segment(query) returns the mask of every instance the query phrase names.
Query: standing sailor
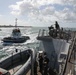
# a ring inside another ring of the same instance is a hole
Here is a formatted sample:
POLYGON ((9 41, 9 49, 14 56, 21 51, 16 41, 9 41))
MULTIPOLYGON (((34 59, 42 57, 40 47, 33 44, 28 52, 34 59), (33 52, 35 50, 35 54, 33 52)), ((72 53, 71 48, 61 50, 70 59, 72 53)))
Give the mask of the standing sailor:
POLYGON ((55 27, 58 31, 60 28, 60 27, 57 21, 55 21, 55 27))
POLYGON ((40 71, 42 74, 43 70, 43 56, 41 55, 39 55, 39 65, 40 71))
POLYGON ((56 30, 55 35, 57 38, 59 33, 60 27, 57 21, 55 21, 55 26, 56 30))
POLYGON ((48 68, 49 60, 45 52, 43 63, 43 75, 48 75, 48 68))

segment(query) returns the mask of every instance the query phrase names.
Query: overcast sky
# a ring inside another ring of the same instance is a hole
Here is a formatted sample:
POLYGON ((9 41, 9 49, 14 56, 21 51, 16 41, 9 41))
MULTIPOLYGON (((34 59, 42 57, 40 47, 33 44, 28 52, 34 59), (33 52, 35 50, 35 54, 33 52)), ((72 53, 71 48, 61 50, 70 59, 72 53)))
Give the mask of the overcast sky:
POLYGON ((3 24, 7 25, 6 24, 10 25, 8 24, 14 25, 15 19, 16 17, 18 20, 18 25, 23 25, 28 26, 26 25, 31 26, 49 26, 55 23, 55 21, 59 21, 57 22, 59 23, 61 27, 76 27, 76 0, 0 0, 0 24, 5 25, 3 24))

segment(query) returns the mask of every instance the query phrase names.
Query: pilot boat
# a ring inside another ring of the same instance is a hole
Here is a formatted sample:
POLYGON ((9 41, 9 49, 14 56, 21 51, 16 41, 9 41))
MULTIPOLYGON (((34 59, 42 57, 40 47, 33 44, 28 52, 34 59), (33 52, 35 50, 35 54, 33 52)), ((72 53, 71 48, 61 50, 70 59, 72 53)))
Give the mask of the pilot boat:
POLYGON ((17 18, 15 24, 15 29, 12 30, 12 32, 11 36, 5 37, 1 40, 4 42, 8 42, 15 43, 22 43, 31 38, 28 37, 30 36, 23 36, 21 33, 20 29, 18 28, 17 27, 17 18))
POLYGON ((33 69, 33 64, 31 63, 34 63, 35 59, 36 51, 33 49, 28 49, 30 48, 26 49, 22 51, 20 49, 20 52, 17 48, 16 51, 16 53, 11 53, 13 54, 9 56, 4 59, 0 60, 0 75, 26 75, 27 73, 31 68, 32 67, 33 69), (31 62, 32 59, 33 62, 31 62), (32 65, 31 66, 31 64, 32 64, 32 65))

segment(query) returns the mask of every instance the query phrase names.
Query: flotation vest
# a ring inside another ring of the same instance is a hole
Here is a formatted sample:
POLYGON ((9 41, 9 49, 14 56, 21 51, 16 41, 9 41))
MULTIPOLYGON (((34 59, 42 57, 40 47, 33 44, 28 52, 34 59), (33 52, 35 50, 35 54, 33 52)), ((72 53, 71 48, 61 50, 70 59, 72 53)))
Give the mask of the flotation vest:
POLYGON ((2 75, 2 72, 0 72, 0 75, 2 75))

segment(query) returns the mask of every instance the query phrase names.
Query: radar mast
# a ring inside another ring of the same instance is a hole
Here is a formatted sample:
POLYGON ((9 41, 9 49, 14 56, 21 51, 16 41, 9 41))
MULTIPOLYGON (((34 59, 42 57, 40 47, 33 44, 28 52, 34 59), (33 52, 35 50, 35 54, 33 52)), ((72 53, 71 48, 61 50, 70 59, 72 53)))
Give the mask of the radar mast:
POLYGON ((16 17, 15 22, 15 26, 17 29, 17 21, 18 19, 16 17))

